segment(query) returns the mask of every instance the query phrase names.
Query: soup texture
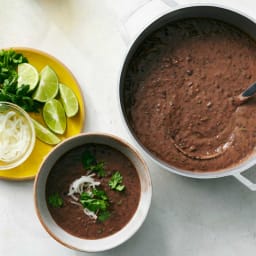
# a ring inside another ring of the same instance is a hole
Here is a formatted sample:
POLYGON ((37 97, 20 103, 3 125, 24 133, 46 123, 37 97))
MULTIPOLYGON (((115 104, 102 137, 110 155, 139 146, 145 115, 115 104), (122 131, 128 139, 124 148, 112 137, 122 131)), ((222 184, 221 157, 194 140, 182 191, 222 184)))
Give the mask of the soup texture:
POLYGON ((213 19, 193 18, 174 22, 163 27, 147 37, 135 53, 127 69, 124 84, 125 109, 131 129, 137 138, 144 147, 159 159, 176 168, 197 172, 216 171, 235 166, 253 153, 256 143, 256 99, 252 98, 241 105, 236 105, 236 97, 253 83, 256 79, 256 45, 253 39, 238 29, 228 24, 213 19))

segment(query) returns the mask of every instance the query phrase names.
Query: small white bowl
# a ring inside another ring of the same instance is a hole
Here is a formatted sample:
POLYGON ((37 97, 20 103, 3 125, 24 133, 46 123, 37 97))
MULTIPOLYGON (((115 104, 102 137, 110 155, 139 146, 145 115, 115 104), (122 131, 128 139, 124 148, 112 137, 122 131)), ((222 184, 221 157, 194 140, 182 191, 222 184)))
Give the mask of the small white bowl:
POLYGON ((36 212, 41 223, 48 233, 56 240, 62 244, 72 249, 88 252, 98 252, 108 250, 120 245, 130 238, 140 228, 146 217, 151 204, 152 190, 151 178, 146 164, 137 151, 130 145, 118 137, 112 135, 100 133, 84 133, 68 139, 56 146, 48 155, 42 164, 35 180, 34 187, 34 196, 36 212), (84 145, 90 143, 103 144, 114 148, 125 155, 133 164, 137 171, 141 186, 141 193, 137 209, 130 221, 119 231, 107 237, 93 240, 80 238, 72 235, 64 230, 56 224, 49 211, 47 205, 45 193, 47 178, 53 166, 60 157, 71 149, 84 145))
MULTIPOLYGON (((17 105, 9 102, 0 101, 0 123, 1 121, 0 128, 0 140, 4 140, 8 128, 12 123, 12 129, 11 133, 14 133, 15 136, 18 136, 17 141, 13 140, 9 140, 16 142, 11 147, 17 147, 17 143, 19 143, 19 139, 23 137, 25 139, 24 144, 22 144, 22 151, 18 152, 15 157, 13 156, 9 160, 6 156, 6 152, 9 152, 4 145, 4 141, 0 141, 2 144, 0 147, 0 170, 8 170, 16 167, 20 165, 29 157, 32 152, 34 148, 36 138, 34 126, 32 122, 30 117, 27 112, 17 105), (27 128, 26 131, 20 129, 22 122, 22 126, 27 128)), ((9 135, 12 136, 12 134, 9 135)), ((14 152, 14 150, 11 151, 14 152)))

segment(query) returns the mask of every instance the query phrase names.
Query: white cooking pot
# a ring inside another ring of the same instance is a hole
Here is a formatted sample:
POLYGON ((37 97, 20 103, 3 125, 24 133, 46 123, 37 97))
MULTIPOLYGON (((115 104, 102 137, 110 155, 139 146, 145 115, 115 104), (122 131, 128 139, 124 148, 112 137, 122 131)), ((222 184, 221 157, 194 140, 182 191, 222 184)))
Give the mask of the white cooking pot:
POLYGON ((231 167, 224 170, 207 172, 203 173, 188 171, 179 169, 164 162, 158 158, 142 145, 131 128, 129 124, 124 104, 124 82, 128 65, 134 53, 138 47, 148 35, 171 21, 193 17, 205 17, 218 19, 236 26, 256 40, 256 21, 247 15, 236 10, 216 5, 191 5, 181 6, 170 0, 153 0, 149 1, 137 0, 139 7, 134 7, 130 13, 123 7, 124 12, 127 11, 122 18, 122 34, 124 39, 127 44, 127 50, 119 79, 119 95, 121 110, 126 124, 130 132, 140 146, 154 161, 165 169, 171 172, 188 177, 201 179, 216 178, 227 176, 233 176, 250 189, 254 191, 256 190, 256 185, 243 175, 241 173, 256 165, 256 152, 252 154, 249 158, 234 167, 231 167))

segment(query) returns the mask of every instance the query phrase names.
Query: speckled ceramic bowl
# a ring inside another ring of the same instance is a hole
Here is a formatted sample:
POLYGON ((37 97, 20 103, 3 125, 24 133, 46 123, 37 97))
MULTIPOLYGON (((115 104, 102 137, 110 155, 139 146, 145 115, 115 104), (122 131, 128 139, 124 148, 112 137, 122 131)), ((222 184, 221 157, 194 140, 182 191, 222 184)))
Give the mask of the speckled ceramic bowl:
POLYGON ((104 251, 120 245, 130 238, 140 228, 146 217, 150 206, 152 193, 152 188, 150 175, 147 167, 144 161, 136 150, 130 145, 121 139, 113 135, 94 133, 85 133, 69 138, 57 146, 51 151, 42 164, 35 180, 34 189, 34 196, 36 212, 41 223, 47 232, 56 240, 67 247, 77 250, 89 252, 95 252, 104 251), (126 156, 132 163, 136 169, 139 177, 141 188, 141 193, 138 206, 133 216, 127 224, 118 232, 104 238, 93 240, 85 239, 74 236, 62 229, 54 220, 49 211, 46 200, 46 186, 47 178, 52 168, 58 159, 64 154, 70 150, 89 143, 93 143, 107 145, 117 150, 126 156))

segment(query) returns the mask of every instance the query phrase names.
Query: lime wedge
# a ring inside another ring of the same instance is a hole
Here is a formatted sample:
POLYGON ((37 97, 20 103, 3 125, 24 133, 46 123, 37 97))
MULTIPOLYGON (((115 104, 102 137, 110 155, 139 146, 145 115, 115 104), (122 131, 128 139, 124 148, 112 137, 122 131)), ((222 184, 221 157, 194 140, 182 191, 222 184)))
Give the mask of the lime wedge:
POLYGON ((56 99, 52 99, 48 101, 47 101, 44 106, 43 109, 43 118, 47 126, 54 132, 58 134, 62 134, 64 133, 66 129, 66 125, 67 121, 64 109, 60 101, 56 99))
POLYGON ((39 80, 39 76, 38 72, 36 68, 30 64, 26 63, 23 63, 18 65, 18 70, 17 68, 18 74, 18 87, 22 86, 23 85, 29 85, 30 89, 29 89, 30 91, 34 89, 37 85, 39 80))
POLYGON ((35 128, 36 133, 36 137, 43 142, 51 145, 55 145, 59 143, 61 140, 53 133, 48 129, 35 120, 31 118, 35 128))
POLYGON ((60 99, 64 108, 67 117, 72 117, 76 115, 78 111, 79 108, 78 101, 75 94, 70 87, 60 83, 59 85, 60 99))
POLYGON ((40 75, 40 79, 39 84, 33 96, 33 99, 38 101, 41 102, 45 102, 51 99, 55 98, 58 92, 58 78, 55 72, 51 67, 47 66, 46 66, 41 70, 40 75))

